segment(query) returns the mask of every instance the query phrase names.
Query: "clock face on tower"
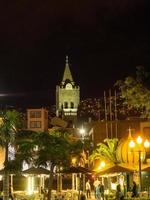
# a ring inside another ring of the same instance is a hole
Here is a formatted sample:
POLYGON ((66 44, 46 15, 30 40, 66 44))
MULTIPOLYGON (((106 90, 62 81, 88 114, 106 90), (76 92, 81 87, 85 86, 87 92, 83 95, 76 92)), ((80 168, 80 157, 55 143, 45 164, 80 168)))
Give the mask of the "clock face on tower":
POLYGON ((66 89, 72 89, 72 84, 71 83, 67 83, 66 85, 66 89))

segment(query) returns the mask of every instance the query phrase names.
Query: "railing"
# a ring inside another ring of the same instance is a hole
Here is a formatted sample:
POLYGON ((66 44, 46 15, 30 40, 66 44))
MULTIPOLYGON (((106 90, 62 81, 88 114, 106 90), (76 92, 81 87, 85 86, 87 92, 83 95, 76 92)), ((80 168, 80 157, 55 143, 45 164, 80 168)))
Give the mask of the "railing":
MULTIPOLYGON (((51 200, 79 200, 79 196, 79 192, 74 190, 65 190, 61 192, 57 192, 53 190, 52 193, 51 200)), ((42 198, 40 194, 39 193, 31 194, 33 195, 28 195, 25 193, 15 193, 15 200, 41 200, 42 198)), ((127 192, 125 198, 124 196, 124 200, 150 200, 150 197, 149 192, 145 191, 144 192, 140 192, 138 197, 131 197, 131 192, 127 192)), ((115 193, 113 194, 105 194, 105 200, 115 200, 115 193)), ((95 199, 94 196, 94 192, 92 192, 92 198, 88 200, 92 200, 95 199)), ((81 197, 80 199, 81 200, 81 197)))

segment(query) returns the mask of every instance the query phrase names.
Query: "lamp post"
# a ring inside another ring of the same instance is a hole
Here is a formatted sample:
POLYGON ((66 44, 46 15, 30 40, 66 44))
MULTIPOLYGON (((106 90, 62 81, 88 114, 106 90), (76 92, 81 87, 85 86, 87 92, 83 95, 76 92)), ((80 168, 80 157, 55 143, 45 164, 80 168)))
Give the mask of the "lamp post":
POLYGON ((86 163, 89 168, 89 152, 86 148, 86 141, 85 140, 87 139, 87 135, 85 130, 83 126, 79 129, 80 136, 81 134, 81 138, 83 145, 83 155, 85 156, 84 159, 84 168, 86 165, 86 163))
MULTIPOLYGON (((83 157, 84 155, 83 164, 85 168, 85 162, 86 156, 84 148, 84 144, 85 140, 84 142, 85 138, 85 130, 83 126, 79 129, 80 136, 81 134, 81 138, 83 145, 83 157)), ((83 185, 83 190, 85 193, 85 175, 84 173, 82 177, 83 179, 82 178, 83 185)), ((80 181, 81 181, 81 177, 80 176, 80 181)), ((78 175, 81 176, 81 174, 78 175)), ((81 185, 81 184, 80 182, 80 187, 81 185)))
POLYGON ((79 131, 81 135, 81 137, 84 143, 85 132, 85 128, 84 130, 83 125, 81 129, 79 129, 79 131))
POLYGON ((141 170, 141 166, 142 162, 141 161, 142 157, 142 153, 144 153, 146 148, 149 148, 150 146, 150 144, 148 140, 146 139, 143 143, 143 140, 141 136, 138 136, 135 141, 133 140, 132 139, 129 143, 129 147, 132 149, 134 149, 136 147, 135 153, 136 151, 138 154, 138 163, 139 179, 139 190, 141 193, 142 189, 142 181, 141 170))

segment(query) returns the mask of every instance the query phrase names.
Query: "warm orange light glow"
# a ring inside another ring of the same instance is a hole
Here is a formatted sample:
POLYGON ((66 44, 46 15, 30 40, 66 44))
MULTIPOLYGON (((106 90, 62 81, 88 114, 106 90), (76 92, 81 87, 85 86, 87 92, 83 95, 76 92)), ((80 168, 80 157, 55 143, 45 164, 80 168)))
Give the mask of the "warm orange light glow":
POLYGON ((33 194, 34 192, 34 177, 33 176, 29 176, 28 179, 27 192, 29 194, 33 194))
POLYGON ((76 157, 72 158, 72 163, 73 165, 76 164, 77 159, 75 158, 76 157))
POLYGON ((0 117, 0 124, 1 126, 3 122, 3 118, 1 117, 0 117))
POLYGON ((100 166, 99 164, 98 170, 100 170, 105 167, 106 163, 105 165, 105 161, 101 161, 100 166))
POLYGON ((80 134, 83 135, 84 135, 85 131, 86 130, 82 127, 80 130, 80 134))
POLYGON ((135 143, 132 139, 129 143, 129 147, 132 148, 134 148, 135 147, 135 143))
POLYGON ((142 144, 142 140, 143 141, 141 136, 138 136, 136 141, 137 141, 138 144, 142 144))
POLYGON ((144 143, 144 147, 147 148, 149 148, 150 146, 150 142, 146 139, 144 143))
POLYGON ((105 167, 105 162, 103 160, 101 163, 101 167, 105 167))
POLYGON ((99 170, 101 170, 101 166, 99 164, 98 169, 99 170))

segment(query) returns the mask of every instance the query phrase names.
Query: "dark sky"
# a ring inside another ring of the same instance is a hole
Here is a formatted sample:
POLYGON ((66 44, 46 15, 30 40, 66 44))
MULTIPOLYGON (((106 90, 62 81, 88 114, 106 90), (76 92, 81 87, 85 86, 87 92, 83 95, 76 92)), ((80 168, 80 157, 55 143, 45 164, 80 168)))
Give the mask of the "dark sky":
POLYGON ((150 65, 150 12, 149 14, 150 5, 149 0, 82 0, 51 1, 45 0, 18 0, 9 2, 0 1, 0 11, 1 15, 0 20, 0 89, 1 93, 8 94, 7 97, 0 97, 1 104, 12 104, 16 103, 19 105, 25 104, 30 106, 49 105, 55 102, 55 90, 56 84, 60 83, 63 74, 65 63, 65 54, 69 55, 70 66, 74 79, 81 86, 81 99, 89 97, 98 97, 102 95, 103 91, 112 87, 116 80, 121 79, 131 74, 134 74, 136 66, 143 65, 148 69, 150 65))

